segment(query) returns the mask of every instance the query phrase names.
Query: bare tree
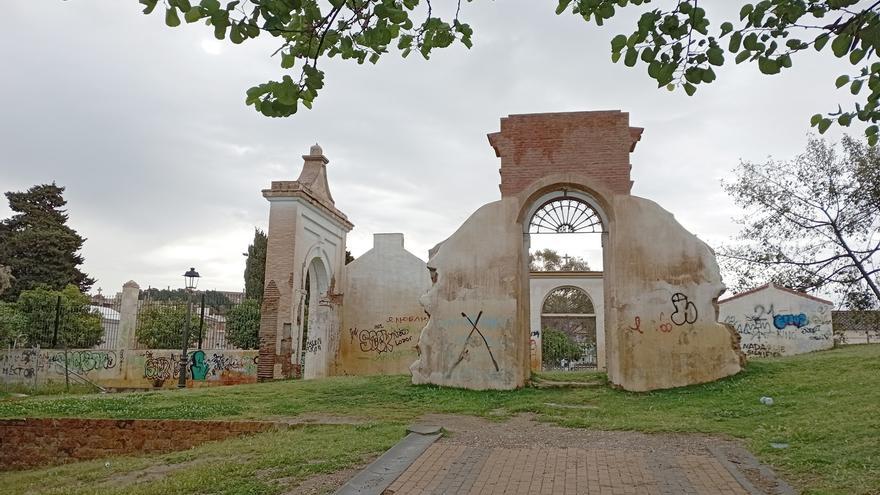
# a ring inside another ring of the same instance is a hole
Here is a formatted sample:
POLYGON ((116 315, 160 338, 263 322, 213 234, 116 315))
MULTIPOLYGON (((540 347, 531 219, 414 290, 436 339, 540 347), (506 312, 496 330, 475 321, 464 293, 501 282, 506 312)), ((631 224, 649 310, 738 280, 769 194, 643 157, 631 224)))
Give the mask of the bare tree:
POLYGON ((735 277, 727 284, 739 289, 770 281, 805 291, 821 289, 838 294, 843 305, 855 309, 867 309, 880 304, 880 207, 880 151, 848 136, 838 145, 811 137, 804 153, 789 161, 769 160, 763 163, 742 162, 735 170, 736 179, 722 182, 723 187, 747 213, 737 221, 743 226, 736 243, 721 250, 725 269, 735 277))

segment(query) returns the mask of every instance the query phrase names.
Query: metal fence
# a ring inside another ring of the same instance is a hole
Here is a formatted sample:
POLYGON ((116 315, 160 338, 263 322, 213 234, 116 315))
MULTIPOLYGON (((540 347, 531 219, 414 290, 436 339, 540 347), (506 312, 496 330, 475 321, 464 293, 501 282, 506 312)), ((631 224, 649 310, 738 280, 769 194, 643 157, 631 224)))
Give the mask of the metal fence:
POLYGON ((189 295, 184 291, 175 291, 148 289, 141 292, 138 308, 136 331, 137 349, 175 349, 182 346, 187 317, 189 313, 189 339, 188 346, 192 348, 221 349, 239 349, 227 339, 227 314, 244 301, 243 294, 208 290, 189 295))
POLYGON ((14 340, 11 344, 16 347, 30 347, 48 349, 76 348, 81 349, 113 349, 117 346, 120 317, 120 299, 98 296, 85 303, 81 301, 73 301, 61 295, 53 295, 49 297, 37 298, 28 301, 26 307, 22 311, 22 325, 20 333, 14 336, 14 340))

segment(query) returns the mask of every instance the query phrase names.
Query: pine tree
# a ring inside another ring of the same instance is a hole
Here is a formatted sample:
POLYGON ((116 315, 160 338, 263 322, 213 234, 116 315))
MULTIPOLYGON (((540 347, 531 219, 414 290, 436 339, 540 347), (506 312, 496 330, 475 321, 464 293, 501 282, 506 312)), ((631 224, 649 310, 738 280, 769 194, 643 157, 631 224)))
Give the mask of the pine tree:
POLYGON ((65 188, 52 183, 33 186, 25 192, 9 192, 5 193, 14 216, 0 221, 0 264, 9 267, 13 278, 11 287, 0 296, 5 300, 14 301, 22 291, 42 286, 54 290, 62 290, 70 283, 86 293, 95 281, 79 269, 84 260, 80 253, 85 239, 67 225, 68 216, 64 207, 66 203, 62 196, 65 188))

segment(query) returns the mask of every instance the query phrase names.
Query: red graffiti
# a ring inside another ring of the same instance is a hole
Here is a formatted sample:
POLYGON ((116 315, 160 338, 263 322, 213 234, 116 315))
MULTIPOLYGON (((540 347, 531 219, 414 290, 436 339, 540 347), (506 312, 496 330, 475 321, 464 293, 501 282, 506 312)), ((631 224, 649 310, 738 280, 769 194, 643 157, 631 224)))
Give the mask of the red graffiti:
POLYGON ((644 332, 640 329, 641 320, 639 316, 635 316, 634 320, 635 326, 633 327, 629 327, 629 330, 636 331, 643 334, 644 332))

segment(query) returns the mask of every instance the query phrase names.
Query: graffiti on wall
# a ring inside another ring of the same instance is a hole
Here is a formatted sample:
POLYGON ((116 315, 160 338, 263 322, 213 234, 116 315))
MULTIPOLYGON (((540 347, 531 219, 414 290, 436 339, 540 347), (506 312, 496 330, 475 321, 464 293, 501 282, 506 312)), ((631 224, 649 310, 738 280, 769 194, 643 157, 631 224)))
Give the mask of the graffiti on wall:
POLYGON ((781 330, 788 326, 792 326, 799 328, 806 326, 810 321, 804 313, 800 313, 798 314, 784 314, 774 315, 773 319, 774 327, 777 329, 781 330))
MULTIPOLYGON (((688 296, 680 292, 677 292, 671 295, 670 301, 672 307, 668 317, 665 311, 660 312, 653 329, 655 332, 664 333, 664 334, 672 332, 674 326, 682 326, 688 324, 694 324, 698 318, 698 311, 695 304, 689 300, 688 296)), ((630 332, 644 333, 641 316, 637 315, 633 319, 633 323, 625 328, 630 332)))
MULTIPOLYGON (((200 349, 194 351, 189 355, 188 366, 190 378, 196 381, 221 380, 230 376, 255 375, 259 356, 242 355, 238 353, 227 354, 221 351, 216 352, 206 351, 200 349)), ((152 351, 147 351, 143 354, 144 360, 144 367, 143 378, 155 382, 160 382, 170 379, 177 379, 180 375, 180 362, 179 355, 172 353, 166 356, 155 356, 152 351)))
POLYGON ((144 354, 145 361, 144 368, 144 378, 156 382, 161 382, 173 378, 179 377, 179 358, 175 360, 175 356, 173 353, 168 356, 158 356, 154 357, 151 351, 146 351, 144 354))
POLYGON ((306 340, 304 348, 305 352, 310 353, 315 353, 319 352, 322 348, 322 338, 318 337, 314 339, 310 339, 306 340))
POLYGON ((196 381, 203 381, 213 379, 221 379, 230 375, 251 375, 255 373, 258 360, 258 355, 253 356, 233 355, 226 354, 222 352, 213 352, 209 358, 204 350, 197 350, 192 353, 190 360, 190 371, 192 379, 196 381))
POLYGON ((57 373, 64 374, 66 370, 79 374, 86 374, 93 371, 109 370, 115 368, 117 364, 117 355, 115 351, 101 350, 77 350, 64 353, 55 353, 49 359, 53 370, 57 373))
POLYGON ((466 313, 462 312, 461 316, 466 319, 471 327, 471 329, 465 341, 464 345, 458 358, 450 369, 450 373, 466 358, 469 352, 469 347, 475 332, 479 335, 487 351, 495 369, 495 371, 499 371, 499 367, 487 339, 478 326, 483 313, 481 310, 473 321, 466 313))
POLYGON ((422 315, 416 316, 389 316, 381 323, 376 324, 371 328, 349 328, 350 343, 363 353, 370 353, 379 355, 392 353, 401 346, 413 342, 414 337, 413 332, 414 328, 423 324, 428 318, 422 315))
POLYGON ((675 310, 670 314, 670 320, 676 325, 680 326, 686 324, 692 324, 696 322, 698 315, 697 309, 694 303, 690 301, 685 294, 678 292, 671 296, 671 302, 675 310))
MULTIPOLYGON (((723 322, 730 325, 743 337, 741 348, 748 355, 758 357, 773 357, 797 352, 797 342, 826 341, 831 340, 830 313, 827 306, 819 306, 810 314, 785 310, 777 310, 773 304, 755 304, 751 311, 741 315, 727 315, 723 322)), ((803 350, 810 350, 809 346, 803 350)))
POLYGON ((15 352, 3 353, 0 357, 0 374, 10 377, 23 378, 33 378, 38 371, 38 367, 41 367, 39 361, 40 356, 38 351, 34 349, 27 349, 15 352))

